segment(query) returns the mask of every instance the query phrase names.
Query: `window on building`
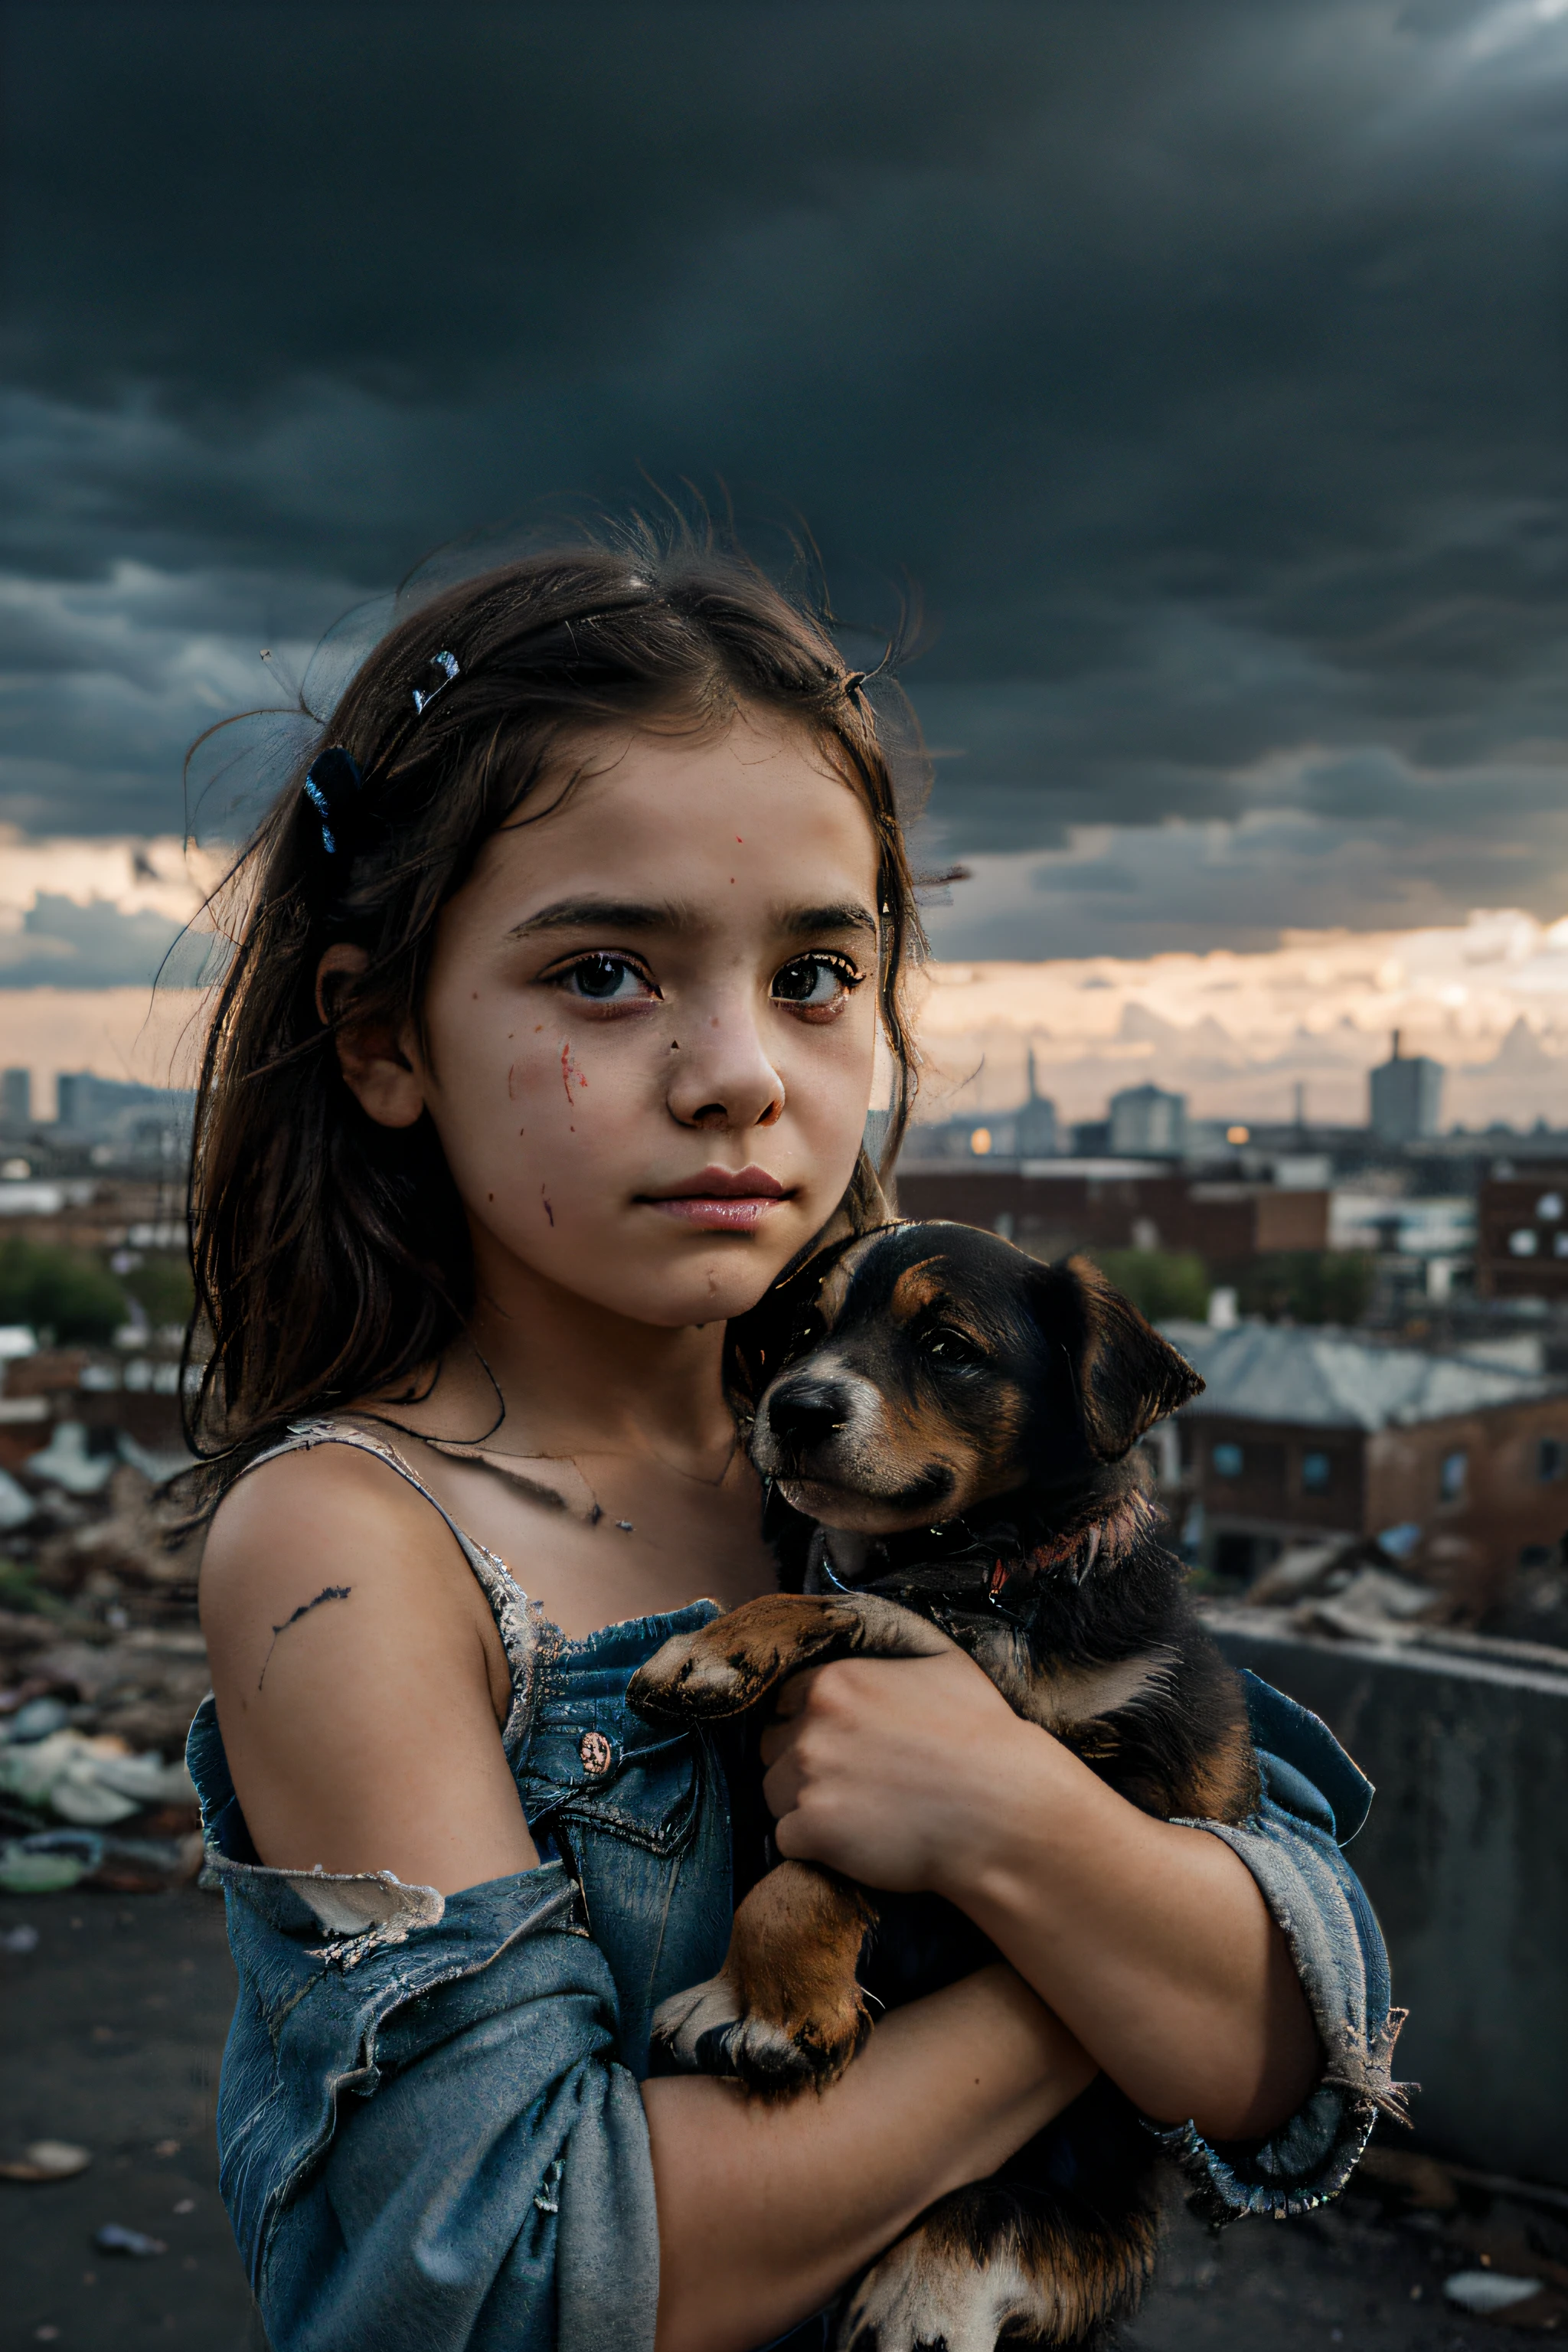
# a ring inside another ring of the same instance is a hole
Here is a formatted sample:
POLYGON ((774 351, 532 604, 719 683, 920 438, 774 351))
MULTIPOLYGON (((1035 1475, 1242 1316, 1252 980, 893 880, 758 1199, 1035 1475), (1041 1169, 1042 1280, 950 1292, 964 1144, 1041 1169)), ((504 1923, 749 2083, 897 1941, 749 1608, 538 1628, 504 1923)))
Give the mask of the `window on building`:
POLYGON ((1520 1228, 1510 1234, 1508 1245, 1510 1253, 1519 1257, 1531 1257, 1538 1253, 1538 1236, 1531 1228, 1520 1228))
POLYGON ((1323 1494, 1330 1489, 1332 1480, 1332 1456, 1324 1451, 1307 1451, 1302 1454, 1301 1468, 1302 1491, 1311 1494, 1323 1494))
POLYGON ((1563 1214, 1563 1197, 1559 1192, 1549 1192, 1539 1199, 1535 1207, 1535 1214, 1538 1220, 1551 1222, 1561 1220, 1563 1214))
POLYGON ((1218 1442, 1214 1444, 1211 1451, 1211 1466, 1215 1476, 1223 1480, 1232 1481, 1240 1479, 1244 1467, 1244 1454, 1241 1445, 1231 1442, 1218 1442))
POLYGON ((1537 1475, 1541 1483, 1551 1483, 1563 1479, 1568 1473, 1568 1444, 1560 1438, 1544 1437, 1538 1441, 1537 1456, 1537 1475))
POLYGON ((1568 1258, 1568 1232, 1560 1232, 1553 1238, 1553 1255, 1559 1258, 1568 1258))
POLYGON ((1453 1502, 1462 1499, 1466 1491, 1468 1470, 1468 1454, 1463 1450, 1455 1450, 1443 1456, 1440 1466, 1439 1484, 1440 1500, 1453 1502))

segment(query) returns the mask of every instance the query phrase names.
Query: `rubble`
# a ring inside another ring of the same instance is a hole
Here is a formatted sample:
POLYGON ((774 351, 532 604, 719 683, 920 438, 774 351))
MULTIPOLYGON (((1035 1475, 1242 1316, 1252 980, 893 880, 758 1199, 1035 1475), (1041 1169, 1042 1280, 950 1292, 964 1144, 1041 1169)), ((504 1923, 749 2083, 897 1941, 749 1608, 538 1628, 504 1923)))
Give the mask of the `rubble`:
POLYGON ((148 1474, 145 1460, 89 1452, 81 1428, 59 1423, 47 1450, 24 1457, 8 1479, 26 1504, 25 1519, 7 1503, 0 1605, 0 1890, 40 1895, 83 1884, 131 1891, 181 1883, 200 1867, 199 1812, 183 1759, 187 1727, 209 1685, 205 1643, 195 1616, 195 1581, 199 1546, 187 1530, 184 1512, 148 1474))
POLYGON ((1286 1548, 1229 1605, 1279 1612, 1295 1631, 1357 1640, 1388 1641, 1412 1637, 1418 1629, 1441 1624, 1451 1613, 1447 1593, 1405 1566, 1406 1531, 1400 1528, 1380 1537, 1331 1539, 1286 1548))

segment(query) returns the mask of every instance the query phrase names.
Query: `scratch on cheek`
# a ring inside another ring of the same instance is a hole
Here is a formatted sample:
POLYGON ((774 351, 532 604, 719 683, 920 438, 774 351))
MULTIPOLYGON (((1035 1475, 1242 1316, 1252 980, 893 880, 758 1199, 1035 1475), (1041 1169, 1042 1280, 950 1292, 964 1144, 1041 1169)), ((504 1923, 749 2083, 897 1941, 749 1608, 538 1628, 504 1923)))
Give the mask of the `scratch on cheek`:
POLYGON ((552 1230, 554 1226, 554 1220, 552 1207, 549 1201, 545 1186, 542 1184, 541 1190, 542 1208, 552 1230))
POLYGON ((509 1100, 515 1100, 514 1083, 515 1063, 508 1066, 507 1083, 509 1100))
POLYGON ((563 1041, 561 1055, 561 1065, 563 1087, 569 1106, 574 1102, 572 1087, 574 1077, 579 1087, 585 1088, 588 1084, 587 1078, 576 1067, 573 1060, 570 1040, 563 1041))

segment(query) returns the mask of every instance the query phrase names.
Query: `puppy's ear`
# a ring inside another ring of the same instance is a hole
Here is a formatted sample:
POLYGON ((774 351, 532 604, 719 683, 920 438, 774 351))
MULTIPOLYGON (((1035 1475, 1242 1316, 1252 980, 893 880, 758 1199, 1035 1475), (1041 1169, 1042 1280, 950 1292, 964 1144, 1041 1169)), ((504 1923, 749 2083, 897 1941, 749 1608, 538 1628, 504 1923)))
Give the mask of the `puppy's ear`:
MULTIPOLYGON (((1163 1339, 1089 1258, 1078 1255, 1047 1271, 1057 1283, 1070 1286, 1073 1333, 1058 1330, 1073 1360, 1086 1434, 1093 1453, 1105 1462, 1121 1458, 1147 1429, 1202 1391, 1205 1384, 1185 1359, 1163 1339)), ((1058 1293, 1058 1310, 1069 1303, 1058 1293)))

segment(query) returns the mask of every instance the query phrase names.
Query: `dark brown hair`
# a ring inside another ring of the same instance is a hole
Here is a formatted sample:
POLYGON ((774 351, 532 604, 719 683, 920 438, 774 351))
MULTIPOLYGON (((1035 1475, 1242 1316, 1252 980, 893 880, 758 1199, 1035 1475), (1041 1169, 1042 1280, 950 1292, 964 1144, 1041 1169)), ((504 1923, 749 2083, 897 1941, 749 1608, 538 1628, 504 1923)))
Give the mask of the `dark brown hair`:
MULTIPOLYGON (((406 1131, 380 1128, 362 1111, 342 1078, 333 1033, 344 1018, 398 1028, 419 1018, 439 910, 466 880, 482 845, 550 774, 562 740, 597 726, 678 717, 700 728, 721 724, 741 704, 782 715, 805 729, 862 800, 879 839, 883 946, 879 1007, 896 1076, 882 1164, 895 1155, 913 1097, 914 1057, 900 997, 907 961, 922 947, 892 765, 865 686, 847 669, 824 625, 737 552, 690 543, 584 547, 529 557, 440 592, 384 635, 342 696, 321 741, 346 748, 363 775, 363 824, 330 857, 297 771, 230 877, 247 902, 205 1045, 196 1110, 190 1202, 200 1376, 187 1381, 187 1433, 195 1451, 239 1458, 289 1418, 404 1384, 432 1363, 461 1327, 471 1302, 470 1244, 461 1206, 428 1116, 406 1131), (316 1012, 316 971, 323 950, 339 940, 364 946, 369 966, 327 1026, 316 1012), (416 715, 413 689, 439 682, 435 656, 455 655, 458 677, 416 715)), ((857 1225, 881 1214, 875 1176, 863 1151, 846 1206, 857 1225)), ((894 688, 890 712, 879 675, 874 691, 922 775, 917 736, 894 688)))

